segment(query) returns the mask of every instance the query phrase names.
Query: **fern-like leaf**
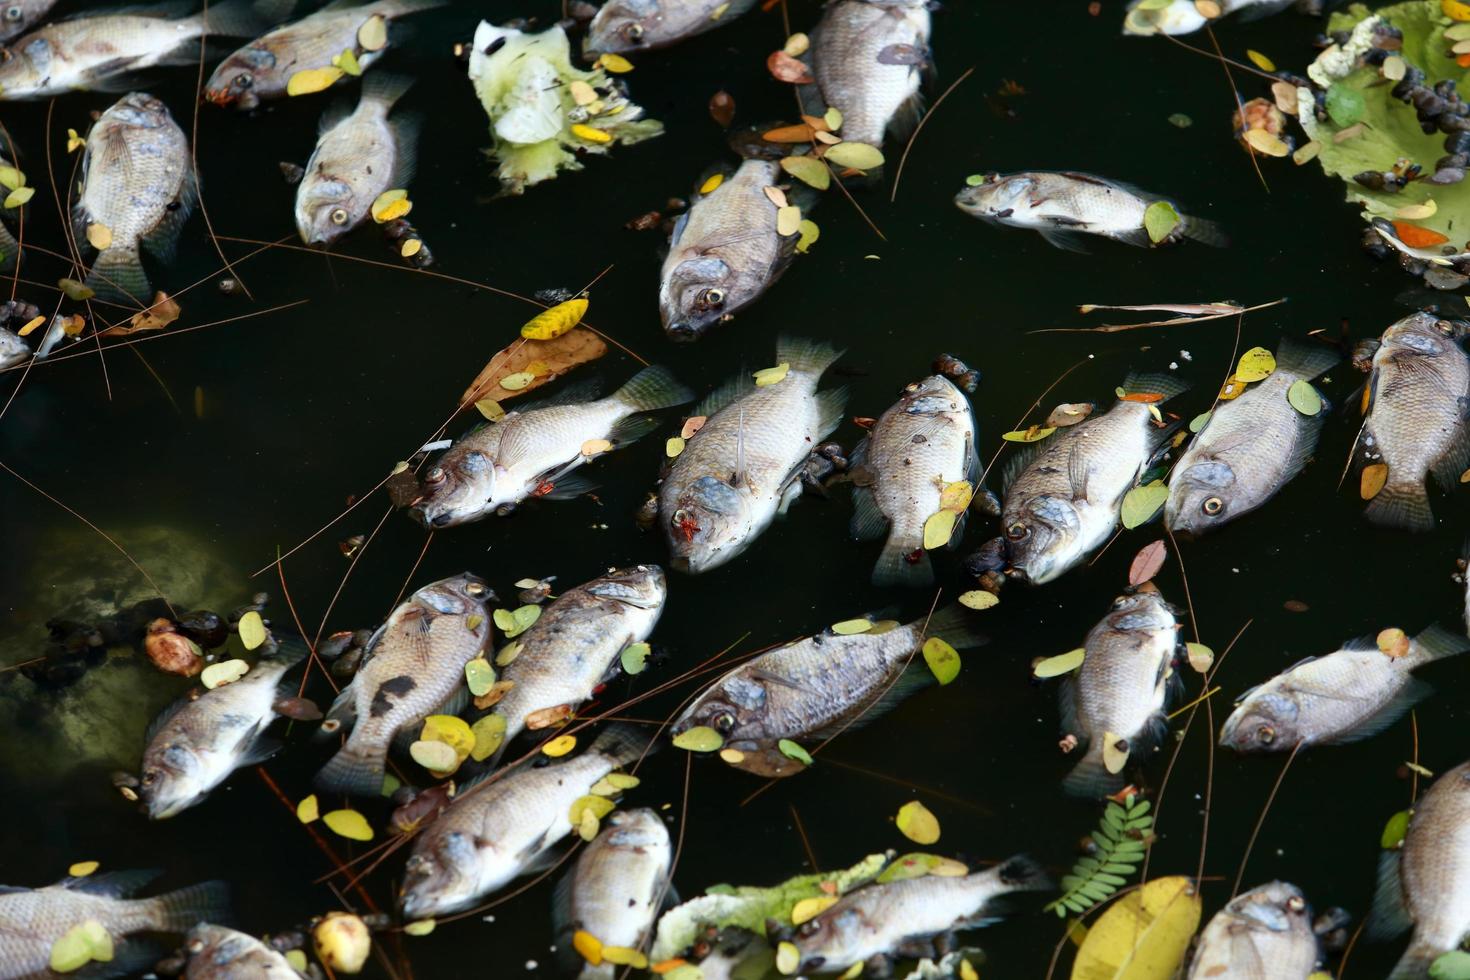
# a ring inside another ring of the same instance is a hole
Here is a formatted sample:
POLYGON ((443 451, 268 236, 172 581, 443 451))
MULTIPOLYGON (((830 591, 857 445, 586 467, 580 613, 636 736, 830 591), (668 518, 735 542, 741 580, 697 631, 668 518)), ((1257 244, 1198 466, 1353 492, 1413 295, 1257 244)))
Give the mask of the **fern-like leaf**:
POLYGON ((1097 827, 1089 836, 1096 849, 1095 853, 1079 858, 1070 873, 1061 879, 1062 895, 1044 908, 1064 919, 1069 912, 1079 915, 1115 894, 1137 870, 1143 859, 1146 840, 1154 827, 1150 801, 1138 801, 1131 795, 1121 804, 1108 802, 1097 827))

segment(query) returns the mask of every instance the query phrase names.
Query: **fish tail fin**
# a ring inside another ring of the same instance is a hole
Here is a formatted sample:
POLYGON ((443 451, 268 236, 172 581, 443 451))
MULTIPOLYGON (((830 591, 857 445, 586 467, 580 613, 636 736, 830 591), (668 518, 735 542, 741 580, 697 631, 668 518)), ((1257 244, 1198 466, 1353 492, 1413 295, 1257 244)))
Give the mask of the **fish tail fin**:
POLYGON ((1427 488, 1421 478, 1409 481, 1390 481, 1369 501, 1364 514, 1372 523, 1415 531, 1427 531, 1435 528, 1435 520, 1430 505, 1427 488))
POLYGON ((381 792, 385 776, 387 748, 367 749, 349 740, 323 767, 315 776, 315 786, 323 792, 338 792, 353 796, 377 797, 381 792))
POLYGON ((94 262, 84 284, 100 298, 127 305, 134 304, 147 305, 150 292, 150 283, 141 263, 139 245, 135 242, 130 245, 115 244, 101 251, 94 262))
POLYGON ((1191 215, 1181 215, 1180 233, 1186 238, 1214 247, 1223 247, 1228 246, 1230 240, 1218 223, 1191 215))
POLYGON ((1122 788, 1123 782, 1120 774, 1109 773, 1105 764, 1103 754, 1104 749, 1102 737, 1096 737, 1091 740, 1084 756, 1063 780, 1063 789, 1069 795, 1093 799, 1098 799, 1122 788))
POLYGON ((1121 386, 1127 395, 1156 395, 1161 396, 1159 403, 1165 402, 1189 390, 1190 383, 1176 375, 1164 372, 1135 372, 1129 372, 1121 386))
POLYGON ((1414 937, 1386 980, 1422 980, 1430 975, 1430 966, 1442 953, 1446 952, 1422 941, 1414 937))
POLYGON ((844 351, 822 341, 805 338, 784 336, 777 339, 776 359, 778 363, 789 363, 792 369, 816 375, 822 374, 843 355, 844 351))
POLYGON ((935 611, 929 618, 925 632, 927 636, 941 639, 957 650, 970 649, 985 645, 990 641, 988 635, 976 629, 973 624, 973 614, 958 603, 952 603, 935 611))
POLYGON ((592 744, 589 751, 598 752, 615 760, 617 765, 622 766, 639 759, 654 750, 653 739, 640 728, 625 724, 613 724, 604 729, 592 744))
POLYGON ((1413 637, 1414 645, 1418 648, 1413 655, 1420 664, 1455 656, 1470 650, 1470 639, 1465 635, 1454 632, 1436 623, 1429 626, 1413 637))
POLYGON ((157 931, 173 933, 186 933, 202 922, 218 924, 231 920, 229 885, 222 881, 210 881, 169 892, 144 901, 153 903, 156 913, 152 925, 157 931))
POLYGON ((261 664, 268 661, 280 664, 288 668, 295 665, 305 659, 310 651, 304 640, 293 636, 278 640, 271 636, 267 642, 268 646, 260 660, 261 664))
POLYGON ((610 396, 639 412, 659 410, 689 403, 695 399, 695 393, 676 379, 668 368, 656 365, 644 368, 610 396))
POLYGON ((1309 380, 1329 370, 1342 360, 1341 354, 1332 347, 1287 336, 1282 338, 1278 345, 1275 357, 1279 369, 1309 380))
POLYGON ((932 584, 934 580, 933 566, 927 551, 919 544, 890 537, 886 542, 873 569, 872 582, 876 587, 897 586, 921 588, 932 584))

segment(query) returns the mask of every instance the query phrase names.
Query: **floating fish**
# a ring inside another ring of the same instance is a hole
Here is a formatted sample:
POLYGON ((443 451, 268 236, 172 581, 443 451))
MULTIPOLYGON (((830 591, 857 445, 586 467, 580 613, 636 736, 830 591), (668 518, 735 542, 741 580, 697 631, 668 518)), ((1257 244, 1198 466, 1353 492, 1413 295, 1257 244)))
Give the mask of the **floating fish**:
POLYGON ((377 797, 381 791, 388 749, 396 737, 418 737, 417 726, 431 713, 455 714, 469 700, 464 678, 464 665, 481 654, 492 640, 488 603, 496 600, 493 592, 478 577, 465 573, 422 587, 397 608, 369 642, 358 672, 332 705, 322 730, 333 734, 347 724, 353 727, 346 743, 316 776, 316 785, 323 791, 377 797))
POLYGON ((659 490, 659 513, 671 554, 671 566, 695 574, 723 565, 744 551, 802 491, 801 470, 810 453, 840 423, 847 389, 817 390, 822 374, 842 353, 824 343, 783 337, 777 343, 777 363, 786 366, 780 380, 764 385, 753 384, 750 375, 742 374, 706 398, 694 413, 708 418, 675 459, 659 490))
POLYGON ((1384 850, 1380 856, 1378 884, 1366 932, 1369 939, 1388 940, 1413 927, 1413 934, 1409 945, 1387 980, 1421 980, 1429 975, 1429 966, 1442 954, 1457 949, 1470 929, 1470 761, 1440 775, 1414 806, 1401 848, 1384 850))
MULTIPOLYGON (((933 582, 932 564, 924 547, 924 524, 941 509, 941 495, 946 487, 974 481, 979 470, 975 447, 976 427, 970 405, 964 394, 946 378, 933 376, 907 386, 899 401, 883 413, 851 456, 849 473, 854 485, 853 498, 856 511, 851 523, 852 537, 863 540, 886 535, 886 542, 872 576, 873 584, 924 586, 933 582)), ((966 500, 949 539, 952 546, 962 537, 966 500)))
POLYGON ((866 885, 846 894, 815 917, 799 925, 792 940, 800 954, 797 972, 837 973, 857 964, 900 957, 933 955, 933 943, 953 933, 993 924, 1004 914, 999 898, 1017 892, 1049 890, 1052 886, 1042 869, 1028 857, 1017 855, 988 870, 957 877, 930 876, 866 885))
POLYGON ((1306 659, 1244 694, 1222 728, 1219 744, 1243 752, 1279 752, 1319 744, 1345 744, 1370 737, 1390 726, 1433 691, 1430 685, 1414 677, 1412 672, 1426 664, 1470 651, 1470 640, 1434 624, 1411 639, 1401 657, 1382 650, 1373 635, 1352 640, 1330 654, 1306 659))
POLYGON ((291 966, 283 954, 251 935, 213 924, 201 923, 189 932, 184 944, 184 951, 189 955, 183 976, 185 980, 300 980, 300 975, 291 966))
POLYGON ((151 820, 163 820, 201 802, 235 770, 267 759, 280 748, 280 742, 264 735, 276 716, 274 706, 283 698, 294 697, 296 690, 282 684, 284 675, 307 655, 304 644, 291 641, 269 651, 239 680, 182 698, 163 711, 149 727, 142 760, 139 795, 151 820))
POLYGON ((665 368, 656 366, 643 369, 610 397, 589 401, 587 387, 573 385, 558 395, 509 413, 499 421, 476 427, 453 444, 426 474, 418 500, 412 506, 412 515, 427 527, 439 528, 471 522, 532 497, 567 499, 591 490, 592 484, 571 473, 597 455, 622 448, 652 431, 658 423, 650 413, 691 401, 694 395, 665 368))
POLYGON ((920 118, 922 71, 929 61, 931 22, 929 0, 837 0, 826 5, 818 25, 811 33, 810 64, 823 107, 817 107, 811 91, 804 94, 807 109, 820 116, 827 106, 841 111, 843 121, 838 133, 845 140, 881 147, 890 128, 900 136, 912 130, 920 118))
POLYGON ((660 277, 659 304, 664 330, 672 340, 692 341, 761 297, 782 275, 794 255, 800 232, 781 235, 778 229, 778 207, 765 192, 788 180, 776 161, 749 159, 711 191, 698 196, 688 211, 675 222, 660 277))
POLYGON ((416 837, 407 866, 399 905, 405 919, 420 919, 458 912, 547 861, 551 848, 575 830, 569 818, 572 804, 590 792, 590 788, 609 773, 643 756, 649 739, 635 729, 612 725, 579 755, 544 766, 527 766, 488 778, 494 781, 468 784, 460 790, 452 804, 416 837))
POLYGON ((69 878, 44 888, 0 887, 0 976, 22 980, 45 980, 59 975, 50 969, 51 948, 73 928, 91 920, 99 924, 115 944, 113 960, 90 969, 85 976, 109 977, 144 972, 157 960, 156 948, 127 938, 139 932, 186 933, 201 921, 216 920, 229 916, 228 887, 222 882, 207 882, 149 898, 131 899, 127 897, 157 877, 158 871, 128 871, 69 878))
POLYGON ((1085 657, 1078 671, 1064 679, 1059 696, 1063 734, 1073 736, 1086 751, 1063 782, 1064 790, 1073 795, 1098 798, 1123 787, 1122 769, 1128 762, 1140 763, 1146 752, 1160 744, 1167 733, 1166 706, 1181 684, 1171 668, 1180 644, 1175 612, 1157 591, 1141 591, 1115 599, 1111 611, 1089 632, 1084 645, 1085 657))
POLYGON ((43 19, 58 0, 10 0, 0 8, 0 44, 7 44, 13 39, 19 36, 43 19))
POLYGON ((78 240, 106 242, 93 262, 85 284, 105 299, 148 306, 152 290, 140 256, 142 248, 164 263, 172 261, 178 235, 197 199, 197 183, 187 139, 163 102, 146 93, 130 93, 106 110, 91 128, 81 164, 82 190, 72 210, 78 240), (101 230, 88 233, 96 225, 101 230))
POLYGON ((1274 881, 1238 895, 1210 920, 1200 934, 1186 980, 1308 980, 1322 958, 1319 941, 1314 929, 1311 909, 1300 889, 1286 882, 1274 881))
POLYGON ((1374 348, 1363 404, 1366 416, 1354 453, 1360 466, 1386 466, 1384 485, 1370 498, 1364 513, 1373 523, 1419 531, 1436 526, 1424 480, 1431 472, 1443 488, 1456 486, 1470 456, 1470 362, 1461 343, 1457 327, 1428 313, 1416 312, 1390 326, 1379 341, 1364 345, 1374 348))
POLYGON ((1218 402, 1204 425, 1176 462, 1169 477, 1169 495, 1165 508, 1165 526, 1175 533, 1202 534, 1263 505, 1301 471, 1314 452, 1331 405, 1313 388, 1320 406, 1312 416, 1301 413, 1288 399, 1288 393, 1298 381, 1306 384, 1341 360, 1332 349, 1283 338, 1277 352, 1275 371, 1265 379, 1252 385, 1237 398, 1218 402))
POLYGON ((391 47, 393 31, 389 29, 393 20, 446 5, 447 0, 382 0, 354 5, 353 0, 336 0, 305 18, 270 31, 224 59, 213 72, 203 90, 203 97, 213 104, 247 110, 256 108, 261 101, 285 97, 291 77, 300 71, 332 68, 333 59, 350 50, 364 72, 391 47), (362 45, 361 38, 372 29, 365 26, 376 17, 384 21, 384 43, 371 51, 362 45))
POLYGON ((23 339, 13 332, 5 328, 0 328, 0 371, 23 363, 31 357, 32 353, 30 348, 23 339))
MULTIPOLYGON (((6 222, 20 222, 20 207, 7 211, 0 208, 0 268, 7 268, 15 261, 19 251, 19 243, 6 222)), ((0 170, 16 170, 16 165, 4 156, 0 154, 0 170)), ((8 190, 0 185, 0 195, 8 195, 8 190)))
POLYGON ((1064 250, 1086 252, 1081 236, 1089 233, 1140 247, 1178 243, 1185 238, 1220 247, 1227 241, 1214 223, 1176 211, 1180 221, 1160 243, 1154 243, 1145 227, 1145 213, 1151 204, 1165 199, 1114 181, 1075 172, 1030 171, 1007 175, 991 174, 981 183, 964 188, 955 196, 955 204, 965 213, 989 222, 1035 230, 1049 243, 1064 250))
POLYGON ((1144 8, 1144 0, 1132 0, 1124 19, 1123 34, 1145 36, 1156 34, 1179 35, 1192 33, 1216 22, 1227 15, 1239 13, 1238 21, 1247 22, 1285 10, 1298 0, 1215 0, 1220 12, 1212 18, 1205 15, 1195 0, 1167 0, 1161 5, 1153 2, 1144 8))
POLYGON ((584 56, 590 59, 602 53, 630 54, 667 47, 731 22, 754 7, 757 0, 607 0, 589 23, 583 46, 584 56))

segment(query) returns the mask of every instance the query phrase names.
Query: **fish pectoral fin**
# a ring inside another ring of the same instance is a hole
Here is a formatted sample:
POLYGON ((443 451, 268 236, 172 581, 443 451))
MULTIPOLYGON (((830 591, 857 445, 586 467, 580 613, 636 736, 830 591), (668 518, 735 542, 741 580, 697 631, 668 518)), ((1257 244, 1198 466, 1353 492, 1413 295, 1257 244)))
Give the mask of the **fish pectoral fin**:
POLYGON ((283 748, 284 742, 278 738, 268 737, 259 734, 263 729, 257 728, 246 738, 241 740, 238 761, 236 768, 241 768, 266 761, 283 748))
POLYGON ((567 500, 582 496, 597 489, 599 484, 586 477, 575 475, 562 475, 553 480, 547 481, 551 488, 547 492, 535 494, 539 497, 552 500, 567 500))
POLYGON ((1089 254, 1090 250, 1085 246, 1083 236, 1075 231, 1069 231, 1056 228, 1038 228, 1037 230, 1043 239, 1056 248, 1080 254, 1089 254))
POLYGON ((1068 454, 1067 463, 1068 479, 1073 501, 1078 502, 1087 502, 1090 468, 1086 452, 1086 444, 1080 439, 1074 442, 1068 454))
POLYGON ((1401 878, 1401 849, 1384 850, 1380 855, 1376 887, 1369 915, 1366 920, 1366 937, 1370 940, 1389 940, 1408 930, 1414 924, 1405 903, 1405 896, 1401 878))
POLYGON ((1351 730, 1320 741, 1319 744, 1346 744, 1366 739, 1379 734, 1399 721, 1410 709, 1433 693, 1433 688, 1426 681, 1411 677, 1405 685, 1389 699, 1351 730))
MULTIPOLYGON (((1111 231, 1107 234, 1115 240, 1136 247, 1149 248, 1155 245, 1144 227, 1118 231, 1111 231)), ((1161 244, 1169 243, 1169 239, 1165 239, 1161 244)))

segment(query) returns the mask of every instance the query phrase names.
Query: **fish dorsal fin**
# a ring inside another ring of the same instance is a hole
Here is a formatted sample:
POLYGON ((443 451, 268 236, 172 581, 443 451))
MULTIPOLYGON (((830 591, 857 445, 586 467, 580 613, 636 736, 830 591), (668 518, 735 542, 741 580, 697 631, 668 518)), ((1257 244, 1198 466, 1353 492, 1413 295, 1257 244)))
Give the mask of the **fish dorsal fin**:
POLYGON ((185 694, 172 702, 159 712, 147 728, 144 738, 145 746, 150 745, 163 727, 194 700, 185 694))
POLYGON ((1043 444, 1037 442, 1020 444, 1011 453, 1001 470, 1001 483, 1002 495, 1006 495, 1016 480, 1031 464, 1037 460, 1044 450, 1043 444))
POLYGON ((1308 380, 1312 379, 1329 370, 1342 360, 1342 355, 1334 348, 1323 344, 1300 340, 1295 337, 1283 336, 1278 345, 1275 357, 1278 369, 1308 380))
POLYGON ((712 416, 735 402, 756 387, 749 373, 743 370, 711 391, 694 409, 694 416, 712 416))
POLYGON ((546 408, 587 403, 598 398, 602 387, 601 378, 584 378, 561 386, 555 393, 539 398, 520 406, 516 410, 523 415, 546 408))
POLYGON ((144 869, 142 870, 118 871, 64 879, 60 884, 68 890, 94 895, 115 898, 122 898, 132 895, 146 886, 161 875, 162 871, 158 869, 144 869))

